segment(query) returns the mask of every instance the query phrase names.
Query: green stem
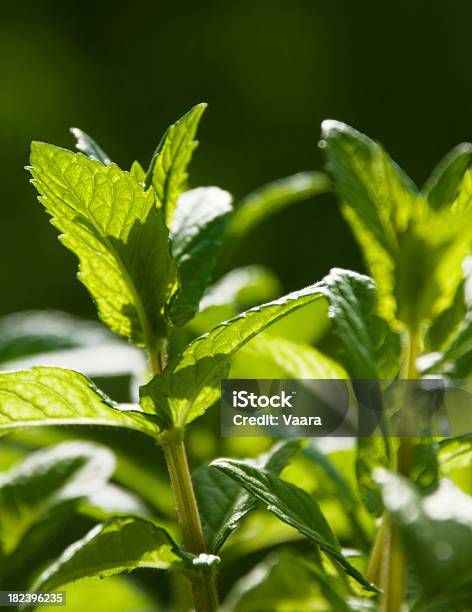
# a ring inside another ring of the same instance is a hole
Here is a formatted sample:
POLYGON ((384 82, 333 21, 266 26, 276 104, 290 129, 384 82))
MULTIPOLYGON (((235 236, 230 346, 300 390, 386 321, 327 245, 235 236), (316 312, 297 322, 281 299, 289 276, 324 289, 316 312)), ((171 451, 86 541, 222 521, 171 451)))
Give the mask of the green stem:
POLYGON ((418 331, 415 329, 410 329, 407 335, 408 344, 407 351, 407 358, 403 375, 404 378, 409 379, 414 379, 418 378, 418 371, 416 367, 416 361, 420 352, 420 339, 418 331))
MULTIPOLYGON (((384 558, 380 568, 381 584, 384 593, 381 604, 381 612, 401 612, 405 592, 406 570, 406 560, 398 529, 387 515, 384 519, 386 525, 387 533, 384 539, 384 558)), ((397 457, 397 473, 409 478, 412 466, 415 443, 414 438, 408 435, 409 429, 407 421, 405 431, 407 435, 401 436, 397 457)), ((418 377, 416 365, 416 360, 420 350, 420 342, 417 330, 409 330, 408 337, 407 358, 405 362, 402 378, 410 380, 418 377)), ((407 420, 410 416, 408 409, 408 397, 409 393, 408 388, 405 395, 404 415, 402 418, 407 420)))
POLYGON ((384 591, 380 608, 380 612, 400 612, 402 609, 402 605, 404 597, 406 572, 406 565, 397 527, 392 524, 390 516, 386 515, 385 520, 386 531, 385 532, 385 554, 381 564, 381 586, 384 591))
MULTIPOLYGON (((182 431, 174 429, 163 432, 160 437, 175 499, 178 518, 182 533, 184 546, 186 550, 196 555, 205 552, 205 547, 202 527, 188 465, 182 431)), ((192 583, 192 589, 196 612, 212 612, 218 610, 218 600, 212 567, 201 568, 192 583)))
POLYGON ((158 373, 162 371, 160 357, 157 353, 153 351, 149 351, 148 353, 149 363, 152 373, 154 374, 158 373))
POLYGON ((167 357, 166 354, 166 350, 167 340, 162 338, 156 341, 155 346, 150 347, 149 344, 147 351, 149 362, 150 368, 153 376, 159 374, 163 371, 166 366, 167 357))
POLYGON ((385 513, 381 518, 381 522, 375 536, 366 572, 367 578, 374 583, 378 583, 380 577, 382 558, 385 550, 388 527, 387 523, 388 523, 385 513))
MULTIPOLYGON (((192 482, 185 447, 183 430, 175 428, 161 432, 160 440, 170 479, 176 505, 177 516, 180 526, 185 549, 192 554, 198 555, 205 552, 205 545, 202 526, 192 482)), ((195 612, 215 612, 218 608, 218 597, 216 589, 214 570, 210 567, 201 567, 195 574, 192 581, 192 591, 195 607, 195 612)), ((158 343, 158 350, 148 349, 149 360, 153 374, 156 375, 162 372, 166 365, 165 339, 158 343)))

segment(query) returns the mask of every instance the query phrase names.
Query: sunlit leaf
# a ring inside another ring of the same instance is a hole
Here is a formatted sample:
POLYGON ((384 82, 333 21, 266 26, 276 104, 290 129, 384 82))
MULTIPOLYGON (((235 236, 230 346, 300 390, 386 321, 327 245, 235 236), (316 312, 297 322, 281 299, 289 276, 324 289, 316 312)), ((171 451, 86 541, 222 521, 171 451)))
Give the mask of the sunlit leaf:
POLYGON ((270 512, 296 529, 342 566, 344 570, 369 591, 377 589, 353 567, 342 553, 338 542, 329 525, 314 499, 305 491, 288 482, 283 481, 266 470, 254 467, 244 462, 227 459, 216 459, 211 465, 231 477, 267 507, 270 512))
POLYGON ((155 151, 145 180, 146 186, 152 185, 157 197, 158 208, 162 208, 165 222, 170 229, 178 197, 184 191, 187 178, 187 166, 198 143, 195 139, 196 132, 202 115, 207 105, 203 104, 198 104, 174 124, 169 127, 160 142, 155 151))
POLYGON ((344 366, 352 378, 364 379, 391 378, 399 371, 401 349, 399 335, 390 329, 387 323, 376 314, 377 304, 376 284, 368 277, 349 271, 334 269, 321 282, 330 305, 328 315, 332 322, 334 332, 340 344, 340 353, 344 366))
MULTIPOLYGON (((193 479, 208 550, 216 554, 230 534, 237 528, 244 517, 257 506, 257 500, 249 494, 236 482, 224 474, 207 466, 202 466, 193 473, 193 479)), ((261 456, 254 461, 254 465, 260 465, 272 473, 277 475, 283 470, 300 447, 300 443, 294 439, 274 445, 268 453, 261 456)))
POLYGON ((322 299, 322 293, 316 284, 303 290, 295 292, 277 300, 249 310, 229 321, 221 324, 208 333, 196 339, 179 355, 171 361, 163 373, 141 388, 141 404, 146 412, 158 412, 162 419, 166 419, 169 427, 173 424, 180 427, 193 420, 205 412, 220 397, 220 381, 228 371, 230 359, 242 346, 270 325, 284 316, 315 300, 322 299))
POLYGON ((39 367, 26 371, 0 373, 0 430, 12 430, 23 427, 54 425, 95 425, 130 428, 155 436, 158 432, 158 425, 137 410, 127 410, 116 404, 97 389, 89 379, 76 372, 58 368, 39 367))
POLYGON ((167 420, 168 426, 174 424, 181 427, 205 412, 220 397, 220 380, 227 374, 231 357, 248 342, 271 325, 291 313, 318 300, 327 300, 329 306, 328 315, 332 321, 346 368, 351 376, 373 378, 398 370, 400 348, 398 336, 390 331, 386 323, 374 314, 376 296, 374 283, 367 277, 348 271, 334 269, 321 282, 245 312, 237 317, 218 326, 208 333, 196 339, 179 355, 172 360, 162 374, 157 376, 147 385, 141 388, 141 404, 147 413, 158 412, 161 418, 167 420))
POLYGON ((454 469, 464 467, 470 467, 472 460, 472 434, 464 434, 464 435, 452 438, 447 438, 439 442, 439 447, 438 458, 441 470, 444 474, 454 469))
POLYGON ((232 363, 230 374, 231 378, 257 378, 333 379, 339 379, 349 378, 343 367, 316 349, 305 344, 263 333, 257 336, 238 352, 232 363))
POLYGON ((453 201, 461 187, 464 174, 470 164, 472 157, 472 146, 469 142, 458 145, 447 154, 433 171, 430 177, 424 186, 422 191, 427 198, 432 208, 436 209, 450 205, 453 201))
POLYGON ((115 332, 130 339, 138 345, 152 347, 166 334, 165 308, 175 290, 175 264, 169 252, 168 233, 162 218, 162 211, 157 209, 152 191, 147 191, 128 173, 121 170, 114 164, 106 167, 96 161, 44 143, 33 143, 31 149, 31 171, 43 205, 52 216, 52 223, 62 232, 61 241, 78 256, 80 263, 79 277, 95 300, 101 319, 115 332))
POLYGON ((380 312, 389 319, 396 318, 416 330, 421 322, 435 317, 450 304, 461 277, 460 263, 470 250, 472 235, 471 225, 472 214, 469 170, 465 173, 461 182, 458 175, 469 153, 456 166, 451 159, 435 173, 427 192, 433 203, 420 193, 409 178, 396 166, 380 145, 345 124, 334 121, 323 122, 322 146, 327 152, 329 168, 334 176, 336 189, 343 203, 343 210, 358 240, 369 268, 379 287, 380 295, 380 312), (451 199, 456 192, 458 196, 451 205, 451 199), (439 197, 447 199, 440 204, 439 197))
POLYGON ((50 591, 75 580, 86 577, 99 576, 103 577, 140 568, 149 568, 171 570, 191 569, 194 562, 198 565, 198 560, 180 549, 164 529, 147 520, 131 516, 112 518, 94 528, 83 538, 66 549, 61 557, 41 574, 34 585, 34 589, 50 591))
POLYGON ((82 612, 87 608, 90 612, 110 610, 114 612, 129 612, 133 610, 141 612, 155 612, 159 604, 154 593, 149 593, 147 588, 139 583, 131 577, 121 576, 114 576, 104 581, 99 578, 88 578, 79 580, 67 586, 66 602, 67 612, 82 612))
POLYGON ((350 612, 352 609, 345 600, 348 591, 339 579, 338 592, 334 586, 334 581, 312 563, 308 565, 305 560, 286 551, 280 555, 274 554, 267 557, 239 579, 233 586, 223 604, 223 612, 250 612, 266 610, 322 610, 326 612, 350 612))

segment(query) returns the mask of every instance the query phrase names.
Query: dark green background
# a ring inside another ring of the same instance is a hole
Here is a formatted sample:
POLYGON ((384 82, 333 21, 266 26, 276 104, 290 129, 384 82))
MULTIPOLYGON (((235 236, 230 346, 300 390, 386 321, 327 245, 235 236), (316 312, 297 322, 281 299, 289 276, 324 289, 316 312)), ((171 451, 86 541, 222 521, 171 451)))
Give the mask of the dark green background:
MULTIPOLYGON (((83 287, 74 279, 75 259, 56 242, 55 232, 36 201, 23 167, 27 162, 29 141, 39 139, 70 147, 73 142, 67 128, 77 125, 92 134, 116 161, 126 168, 135 157, 145 164, 165 127, 198 101, 210 103, 200 131, 201 144, 191 168, 191 185, 219 184, 239 197, 264 182, 302 170, 322 167, 323 159, 316 147, 321 119, 328 117, 344 120, 384 142, 393 156, 420 183, 441 155, 458 142, 471 138, 472 100, 471 42, 472 4, 464 1, 414 1, 268 0, 152 2, 148 1, 44 1, 3 3, 0 27, 0 95, 1 171, 0 280, 2 313, 33 308, 56 308, 93 317, 93 308, 83 287)), ((257 230, 234 263, 263 262, 273 266, 288 290, 313 282, 335 265, 362 269, 361 259, 331 197, 327 196, 284 212, 257 230)))

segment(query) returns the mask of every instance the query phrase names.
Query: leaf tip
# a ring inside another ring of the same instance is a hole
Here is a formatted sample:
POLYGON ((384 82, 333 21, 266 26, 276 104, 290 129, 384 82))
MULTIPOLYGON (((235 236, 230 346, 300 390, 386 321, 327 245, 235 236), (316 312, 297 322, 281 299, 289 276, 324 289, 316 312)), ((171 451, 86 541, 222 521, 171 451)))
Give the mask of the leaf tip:
POLYGON ((328 138, 333 135, 337 132, 341 132, 345 131, 350 128, 344 123, 337 120, 331 119, 327 119, 321 122, 321 133, 323 138, 328 138))
POLYGON ((472 143, 470 142, 464 141, 466 142, 459 143, 453 150, 459 155, 472 155, 472 143))
POLYGON ((223 469, 228 466, 230 460, 229 460, 225 458, 217 458, 210 463, 209 466, 210 467, 221 470, 225 470, 223 469))
POLYGON ((375 141, 372 140, 367 136, 346 123, 332 119, 327 119, 322 122, 321 127, 321 139, 319 143, 319 148, 326 148, 328 141, 332 142, 340 138, 341 142, 345 141, 362 145, 371 148, 377 146, 375 141))

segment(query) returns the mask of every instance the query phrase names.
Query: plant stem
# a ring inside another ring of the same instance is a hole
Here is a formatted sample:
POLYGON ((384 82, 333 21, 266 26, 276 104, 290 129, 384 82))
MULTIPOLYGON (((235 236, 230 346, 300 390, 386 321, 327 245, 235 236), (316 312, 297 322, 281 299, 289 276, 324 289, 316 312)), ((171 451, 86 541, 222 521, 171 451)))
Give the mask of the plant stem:
MULTIPOLYGON (((401 612, 405 589, 406 573, 406 560, 398 528, 391 520, 390 516, 384 516, 387 533, 385 540, 385 552, 383 562, 381 566, 381 586, 384 592, 381 604, 381 612, 401 612)), ((409 477, 411 470, 415 443, 413 437, 411 437, 407 421, 404 436, 400 430, 401 437, 397 457, 397 472, 405 477, 409 477)), ((418 377, 416 365, 416 360, 420 350, 418 330, 408 330, 408 336, 407 357, 402 375, 403 379, 412 380, 418 377)), ((409 419, 408 405, 409 389, 407 388, 405 394, 404 405, 402 409, 404 411, 403 419, 409 419)))
MULTIPOLYGON (((182 431, 174 429, 165 431, 160 437, 175 499, 178 518, 182 532, 184 546, 187 551, 197 555, 205 552, 205 548, 202 528, 186 455, 182 431)), ((218 601, 214 578, 214 573, 211 567, 203 567, 192 583, 192 588, 196 612, 212 612, 218 609, 218 601)))
POLYGON ((379 581, 382 559, 385 550, 388 527, 388 523, 386 515, 384 514, 381 519, 380 524, 375 536, 367 568, 366 576, 371 582, 376 583, 379 581))
POLYGON ((159 339, 156 343, 156 347, 148 347, 147 352, 150 366, 153 377, 154 376, 161 373, 166 366, 167 359, 166 352, 166 347, 167 343, 166 339, 159 339))
POLYGON ((161 368, 161 358, 158 352, 150 351, 148 353, 149 363, 151 370, 153 374, 154 375, 161 372, 163 368, 161 368))
MULTIPOLYGON (((181 529, 184 547, 189 552, 195 555, 205 553, 205 545, 202 526, 190 473, 185 446, 183 430, 174 428, 162 432, 159 437, 168 471, 176 505, 177 516, 181 529)), ((195 571, 195 575, 192 580, 192 591, 195 607, 195 612, 215 612, 218 608, 218 597, 216 589, 214 571, 212 567, 202 567, 195 571)), ((165 341, 161 341, 157 351, 150 350, 148 351, 151 368, 154 375, 161 373, 166 365, 165 341)))
POLYGON ((383 520, 383 525, 385 526, 384 539, 385 554, 380 564, 381 586, 384 592, 381 602, 380 608, 381 612, 401 612, 405 587, 406 567, 404 554, 399 538, 399 534, 396 526, 392 524, 391 519, 389 515, 384 515, 383 520))

